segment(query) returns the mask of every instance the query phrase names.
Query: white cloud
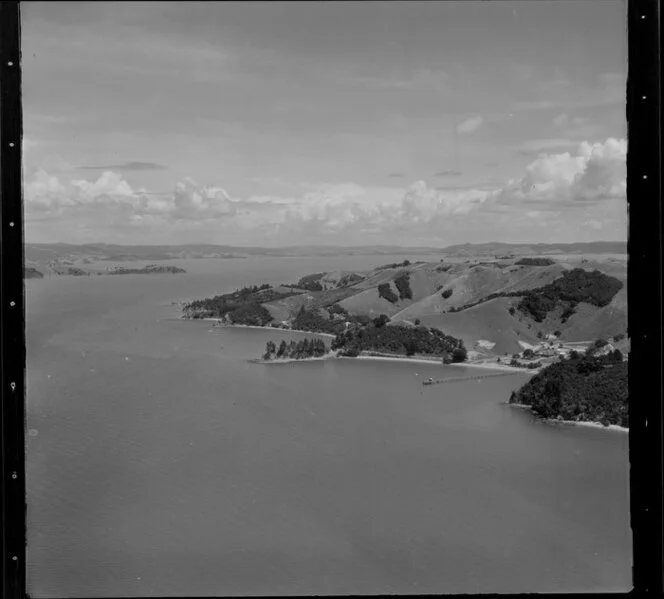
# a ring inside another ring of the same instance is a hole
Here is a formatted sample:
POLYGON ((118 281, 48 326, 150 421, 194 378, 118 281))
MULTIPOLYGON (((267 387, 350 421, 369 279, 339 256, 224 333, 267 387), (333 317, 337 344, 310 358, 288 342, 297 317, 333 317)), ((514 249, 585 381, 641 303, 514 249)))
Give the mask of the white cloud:
POLYGON ((241 237, 255 243, 297 243, 306 238, 311 242, 326 236, 336 236, 341 244, 349 238, 360 244, 367 234, 380 236, 386 241, 404 235, 425 239, 441 238, 450 232, 472 232, 483 226, 488 231, 498 228, 519 228, 545 223, 586 222, 586 230, 598 228, 592 221, 604 223, 604 215, 619 224, 624 214, 626 140, 610 139, 602 143, 583 142, 575 153, 542 154, 528 165, 522 177, 491 189, 481 186, 462 189, 435 189, 418 180, 409 187, 364 187, 351 182, 310 185, 306 193, 292 197, 264 195, 236 198, 221 187, 200 185, 188 178, 177 184, 171 194, 155 194, 143 189, 134 189, 121 175, 108 171, 95 180, 60 181, 57 177, 41 169, 25 183, 26 214, 29 220, 65 217, 73 222, 78 219, 101 231, 107 226, 131 228, 152 235, 156 232, 190 230, 213 232, 222 239, 241 237), (582 216, 576 207, 587 211, 582 216), (617 200, 608 205, 604 200, 617 200))
POLYGON ((627 144, 625 139, 609 138, 605 143, 582 142, 574 156, 568 152, 559 154, 543 154, 527 166, 525 175, 521 179, 511 182, 496 195, 502 202, 521 201, 548 201, 552 202, 615 199, 626 198, 626 158, 627 144))
POLYGON ((482 116, 476 116, 468 119, 458 124, 456 129, 457 133, 464 134, 469 134, 474 132, 483 124, 484 120, 482 116))

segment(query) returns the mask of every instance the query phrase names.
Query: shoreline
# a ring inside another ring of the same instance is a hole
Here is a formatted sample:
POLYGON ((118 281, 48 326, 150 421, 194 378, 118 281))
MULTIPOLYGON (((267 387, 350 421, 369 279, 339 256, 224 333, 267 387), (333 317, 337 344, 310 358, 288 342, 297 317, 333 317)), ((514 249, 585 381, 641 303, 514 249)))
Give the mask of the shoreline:
POLYGON ((532 407, 525 404, 523 404, 504 402, 510 407, 529 411, 538 419, 550 425, 571 425, 599 429, 606 431, 611 431, 623 433, 629 433, 629 428, 613 424, 605 425, 599 422, 591 421, 558 420, 557 418, 545 418, 540 416, 533 411, 532 407))
POLYGON ((296 359, 298 358, 276 358, 268 360, 261 358, 249 359, 248 362, 256 364, 279 364, 296 363, 314 361, 321 361, 338 358, 337 354, 337 350, 333 350, 323 356, 319 357, 311 357, 296 359))
MULTIPOLYGON (((378 352, 373 355, 361 354, 355 357, 340 356, 336 352, 334 356, 327 356, 323 358, 314 358, 292 359, 299 362, 311 359, 345 358, 350 359, 396 361, 420 364, 437 364, 444 366, 466 367, 530 375, 536 375, 541 369, 530 369, 514 367, 504 364, 481 362, 458 362, 443 364, 441 357, 430 357, 422 356, 414 357, 395 355, 382 355, 378 352)), ((303 330, 275 328, 267 326, 234 324, 223 323, 214 328, 239 328, 278 331, 301 333, 333 339, 337 336, 332 334, 307 331, 303 330)), ((180 317, 184 320, 195 320, 218 323, 221 319, 217 318, 209 318, 193 319, 180 317)), ((291 361, 278 359, 281 362, 291 361)), ((262 363, 262 359, 257 359, 262 363)))

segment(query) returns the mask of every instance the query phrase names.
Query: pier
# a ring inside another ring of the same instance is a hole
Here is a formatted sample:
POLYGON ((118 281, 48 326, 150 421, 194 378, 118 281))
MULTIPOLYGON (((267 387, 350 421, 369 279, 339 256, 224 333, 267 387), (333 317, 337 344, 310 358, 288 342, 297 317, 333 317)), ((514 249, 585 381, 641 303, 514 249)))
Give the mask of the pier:
POLYGON ((514 372, 504 372, 481 374, 468 376, 447 378, 443 379, 429 380, 421 382, 424 385, 430 385, 448 383, 483 379, 492 377, 511 376, 518 374, 523 374, 522 372, 516 371, 514 372))

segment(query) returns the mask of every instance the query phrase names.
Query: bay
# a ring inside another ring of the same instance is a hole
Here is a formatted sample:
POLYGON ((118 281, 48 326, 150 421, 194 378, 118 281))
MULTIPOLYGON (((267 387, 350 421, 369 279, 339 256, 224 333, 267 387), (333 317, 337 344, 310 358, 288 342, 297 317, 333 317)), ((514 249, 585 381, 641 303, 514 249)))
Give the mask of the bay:
POLYGON ((188 271, 181 275, 57 277, 26 281, 28 362, 28 593, 34 597, 170 596, 506 592, 626 591, 631 585, 627 434, 543 423, 528 413, 504 405, 511 391, 527 381, 527 374, 423 387, 420 380, 475 373, 471 368, 349 359, 275 365, 249 363, 262 352, 267 339, 298 338, 298 333, 244 329, 213 329, 208 322, 180 320, 176 302, 226 292, 245 285, 294 281, 302 275, 334 269, 364 269, 403 259, 399 256, 345 256, 337 257, 169 261, 188 271))

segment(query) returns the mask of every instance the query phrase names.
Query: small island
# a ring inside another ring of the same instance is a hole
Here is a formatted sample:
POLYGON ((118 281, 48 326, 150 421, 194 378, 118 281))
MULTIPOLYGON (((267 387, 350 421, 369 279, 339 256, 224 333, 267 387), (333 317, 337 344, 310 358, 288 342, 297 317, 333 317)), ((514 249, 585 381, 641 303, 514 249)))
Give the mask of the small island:
POLYGON ((177 274, 186 272, 184 269, 169 265, 161 265, 151 264, 141 268, 135 268, 117 267, 107 272, 110 275, 118 275, 141 274, 177 274))

